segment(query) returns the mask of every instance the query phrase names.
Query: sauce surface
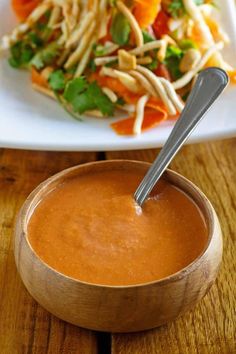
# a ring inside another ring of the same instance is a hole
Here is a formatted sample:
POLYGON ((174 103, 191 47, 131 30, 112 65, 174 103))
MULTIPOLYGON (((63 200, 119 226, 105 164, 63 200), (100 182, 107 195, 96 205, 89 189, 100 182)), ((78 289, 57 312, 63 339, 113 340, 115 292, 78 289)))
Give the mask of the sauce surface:
POLYGON ((185 194, 169 183, 163 180, 159 182, 154 196, 146 201, 141 212, 133 200, 133 194, 142 178, 144 173, 137 171, 128 171, 112 170, 79 176, 73 179, 69 179, 47 195, 39 204, 31 217, 28 230, 30 244, 41 259, 53 268, 62 273, 77 279, 92 283, 111 285, 132 285, 157 280, 173 274, 189 264, 201 254, 207 242, 207 229, 202 214, 194 202, 185 194))

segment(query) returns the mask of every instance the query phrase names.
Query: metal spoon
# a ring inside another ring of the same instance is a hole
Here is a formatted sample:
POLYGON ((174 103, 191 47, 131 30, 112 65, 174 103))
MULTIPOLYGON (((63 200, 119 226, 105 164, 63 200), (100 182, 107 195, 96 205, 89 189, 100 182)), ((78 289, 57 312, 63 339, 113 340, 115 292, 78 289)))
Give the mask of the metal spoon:
POLYGON ((134 197, 139 206, 143 206, 142 205, 161 176, 178 151, 197 125, 219 96, 228 84, 228 76, 224 70, 217 68, 208 68, 202 71, 201 71, 191 92, 184 108, 170 135, 159 154, 135 192, 134 197))

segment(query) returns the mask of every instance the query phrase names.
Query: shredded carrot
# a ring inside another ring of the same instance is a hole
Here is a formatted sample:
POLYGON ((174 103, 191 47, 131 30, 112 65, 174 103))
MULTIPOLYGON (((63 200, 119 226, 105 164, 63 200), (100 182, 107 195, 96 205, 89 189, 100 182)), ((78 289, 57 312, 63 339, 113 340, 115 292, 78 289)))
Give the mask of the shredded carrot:
POLYGON ((126 102, 130 104, 136 104, 137 102, 144 92, 139 94, 136 94, 131 92, 127 90, 123 93, 123 97, 126 102))
POLYGON ((12 0, 12 7, 15 13, 20 20, 25 20, 35 8, 39 5, 40 1, 41 0, 12 0))
POLYGON ((133 12, 135 17, 141 28, 146 28, 150 25, 152 25, 158 13, 160 8, 160 4, 161 0, 134 0, 134 8, 133 12))
POLYGON ((148 107, 152 109, 153 109, 161 111, 166 112, 166 108, 162 101, 158 98, 154 97, 151 97, 148 101, 146 105, 148 107))
POLYGON ((204 48, 208 48, 209 46, 209 44, 207 40, 204 35, 204 33, 201 28, 198 24, 195 24, 192 29, 191 34, 189 37, 192 41, 198 45, 199 49, 204 48))
POLYGON ((43 77, 43 75, 34 68, 32 66, 31 71, 31 78, 32 82, 42 87, 48 88, 48 83, 45 77, 43 77))
POLYGON ((217 34, 218 34, 219 30, 219 26, 217 22, 209 16, 207 16, 206 18, 205 16, 205 21, 207 24, 213 35, 213 36, 217 34))
MULTIPOLYGON (((142 127, 142 131, 146 130, 155 126, 167 118, 168 115, 165 106, 161 100, 152 96, 148 101, 146 105, 144 119, 142 127)), ((124 99, 127 103, 132 104, 136 104, 142 94, 136 94, 129 91, 118 79, 104 76, 100 76, 98 73, 94 73, 90 76, 90 80, 96 80, 101 86, 105 86, 109 88, 124 99)), ((130 117, 111 124, 111 127, 120 135, 133 135, 133 127, 135 119, 134 117, 130 117)))
MULTIPOLYGON (((166 111, 159 111, 152 109, 146 108, 145 110, 143 123, 142 126, 142 131, 144 131, 154 127, 167 118, 167 114, 166 111)), ((133 117, 129 117, 129 118, 121 120, 117 122, 111 124, 112 129, 118 134, 121 135, 133 135, 133 128, 135 120, 135 118, 133 117)))
POLYGON ((100 74, 97 72, 91 75, 89 79, 91 81, 97 81, 100 86, 105 86, 109 88, 117 94, 125 99, 124 95, 127 95, 132 94, 118 79, 110 77, 98 75, 100 74))
POLYGON ((236 70, 232 71, 228 71, 228 76, 229 74, 230 81, 232 84, 236 84, 236 70))
POLYGON ((209 28, 213 37, 214 37, 215 41, 219 41, 223 39, 222 38, 221 30, 220 26, 216 20, 209 16, 207 16, 206 18, 205 16, 205 21, 209 28))

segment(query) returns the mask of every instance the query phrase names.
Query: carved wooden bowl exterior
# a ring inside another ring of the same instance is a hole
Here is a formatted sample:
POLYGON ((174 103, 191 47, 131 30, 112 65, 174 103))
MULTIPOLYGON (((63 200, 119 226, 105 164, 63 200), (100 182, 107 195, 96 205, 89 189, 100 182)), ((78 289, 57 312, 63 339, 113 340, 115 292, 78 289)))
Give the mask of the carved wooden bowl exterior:
POLYGON ((56 316, 66 321, 81 327, 102 331, 117 332, 128 332, 144 330, 156 327, 171 321, 181 314, 195 305, 208 291, 216 277, 222 256, 222 240, 221 231, 217 216, 212 206, 204 194, 193 184, 185 178, 173 171, 167 170, 163 177, 189 195, 197 204, 203 213, 209 232, 208 242, 202 254, 188 266, 177 273, 161 280, 139 285, 125 286, 108 286, 91 284, 74 279, 60 273, 50 267, 39 258, 30 245, 27 235, 27 227, 30 217, 38 203, 46 194, 67 178, 80 175, 89 172, 114 169, 133 169, 145 171, 149 168, 150 164, 142 162, 123 160, 95 162, 77 166, 63 171, 50 178, 38 186, 29 196, 21 209, 16 221, 14 249, 16 265, 24 284, 34 299, 47 310, 56 316))

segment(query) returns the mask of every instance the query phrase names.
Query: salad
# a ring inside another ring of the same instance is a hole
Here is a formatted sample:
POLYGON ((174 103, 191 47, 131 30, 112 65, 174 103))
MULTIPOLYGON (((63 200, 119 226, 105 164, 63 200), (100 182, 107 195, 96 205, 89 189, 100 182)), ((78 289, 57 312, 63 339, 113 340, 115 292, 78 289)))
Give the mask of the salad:
POLYGON ((112 122, 111 127, 120 135, 137 135, 167 119, 177 119, 191 90, 199 71, 208 66, 220 67, 228 72, 232 82, 236 82, 236 72, 224 59, 221 52, 229 42, 228 36, 212 17, 212 13, 217 5, 211 0, 89 0, 12 0, 13 9, 20 20, 19 24, 11 33, 4 36, 0 42, 0 51, 9 51, 9 63, 13 68, 30 70, 33 88, 55 99, 69 114, 78 119, 83 115, 108 118, 120 116, 123 111, 129 117, 112 122))

